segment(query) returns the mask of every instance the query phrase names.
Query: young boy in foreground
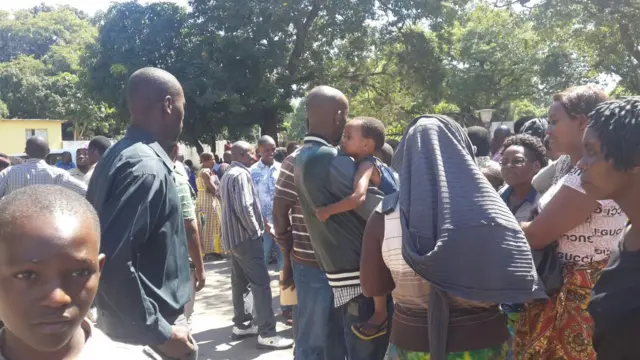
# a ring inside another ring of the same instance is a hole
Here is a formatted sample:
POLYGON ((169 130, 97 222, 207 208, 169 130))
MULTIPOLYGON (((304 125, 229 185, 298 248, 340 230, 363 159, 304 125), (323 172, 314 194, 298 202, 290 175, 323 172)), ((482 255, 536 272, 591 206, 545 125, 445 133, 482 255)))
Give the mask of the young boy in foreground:
POLYGON ((35 185, 18 190, 0 200, 0 317, 5 325, 0 331, 0 360, 32 360, 163 359, 148 348, 115 343, 90 324, 86 317, 96 293, 105 256, 99 254, 100 238, 100 225, 95 210, 83 197, 62 187, 49 185, 35 185))

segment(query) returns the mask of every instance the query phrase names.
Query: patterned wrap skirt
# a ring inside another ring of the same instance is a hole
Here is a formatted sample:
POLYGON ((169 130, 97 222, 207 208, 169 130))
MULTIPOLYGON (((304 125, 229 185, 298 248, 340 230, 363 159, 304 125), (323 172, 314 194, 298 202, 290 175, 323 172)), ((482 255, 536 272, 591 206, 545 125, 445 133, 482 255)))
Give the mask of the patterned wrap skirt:
POLYGON ((564 265, 563 270, 564 283, 559 292, 547 301, 535 302, 526 306, 525 312, 521 313, 515 325, 515 332, 513 348, 514 359, 519 360, 596 360, 596 354, 592 346, 593 321, 587 311, 592 289, 608 261, 601 261, 585 265, 570 263, 564 265))
MULTIPOLYGON (((503 360, 507 359, 508 347, 507 342, 494 348, 481 349, 477 350, 447 354, 447 360, 503 360)), ((430 353, 406 351, 391 344, 389 346, 389 360, 431 360, 430 353)))
POLYGON ((215 254, 222 254, 223 250, 221 246, 221 207, 218 199, 203 191, 201 192, 196 201, 196 205, 197 219, 199 227, 199 231, 204 255, 215 254))

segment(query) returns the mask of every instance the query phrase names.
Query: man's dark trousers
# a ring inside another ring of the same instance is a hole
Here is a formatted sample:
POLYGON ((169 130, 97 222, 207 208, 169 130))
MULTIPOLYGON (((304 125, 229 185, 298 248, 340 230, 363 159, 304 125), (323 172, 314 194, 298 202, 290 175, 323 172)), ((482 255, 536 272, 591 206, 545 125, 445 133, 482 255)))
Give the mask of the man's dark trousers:
POLYGON ((240 326, 252 318, 245 312, 244 301, 244 295, 249 284, 253 296, 255 317, 253 320, 254 324, 258 326, 258 332, 263 337, 270 337, 275 335, 276 321, 272 307, 272 297, 270 283, 270 279, 264 259, 262 236, 256 239, 243 241, 235 248, 230 251, 231 269, 232 295, 234 310, 234 316, 233 321, 236 326, 240 326))

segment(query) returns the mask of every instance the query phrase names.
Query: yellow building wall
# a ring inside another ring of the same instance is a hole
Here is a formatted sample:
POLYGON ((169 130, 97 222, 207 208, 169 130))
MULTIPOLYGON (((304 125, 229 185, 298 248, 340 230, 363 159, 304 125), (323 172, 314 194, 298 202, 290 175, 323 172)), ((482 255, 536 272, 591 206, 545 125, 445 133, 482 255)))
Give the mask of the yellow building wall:
POLYGON ((50 149, 62 149, 62 125, 63 121, 57 120, 15 120, 17 119, 8 120, 0 119, 0 152, 8 154, 12 154, 23 153, 25 148, 25 143, 27 138, 26 129, 41 130, 46 130, 50 149))

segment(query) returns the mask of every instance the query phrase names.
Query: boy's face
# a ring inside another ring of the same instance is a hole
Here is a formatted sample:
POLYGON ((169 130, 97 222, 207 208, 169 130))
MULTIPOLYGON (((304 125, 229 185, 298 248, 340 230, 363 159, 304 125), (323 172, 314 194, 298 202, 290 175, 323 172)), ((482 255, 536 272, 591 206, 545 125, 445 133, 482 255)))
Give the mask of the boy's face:
POLYGON ((356 158, 366 155, 367 151, 371 150, 375 147, 372 141, 363 137, 362 134, 361 122, 357 120, 352 120, 344 127, 344 132, 340 146, 344 153, 356 158))
POLYGON ((14 224, 13 230, 5 231, 0 238, 0 317, 5 324, 5 329, 31 348, 44 352, 56 350, 67 344, 85 317, 94 299, 98 287, 100 271, 104 263, 104 255, 99 255, 99 237, 88 218, 66 214, 53 214, 45 218, 38 219, 31 217, 22 218, 18 224, 14 224))
POLYGON ((259 147, 258 151, 261 156, 261 160, 266 164, 270 164, 273 163, 274 159, 274 155, 276 151, 276 145, 274 144, 264 144, 259 147))

